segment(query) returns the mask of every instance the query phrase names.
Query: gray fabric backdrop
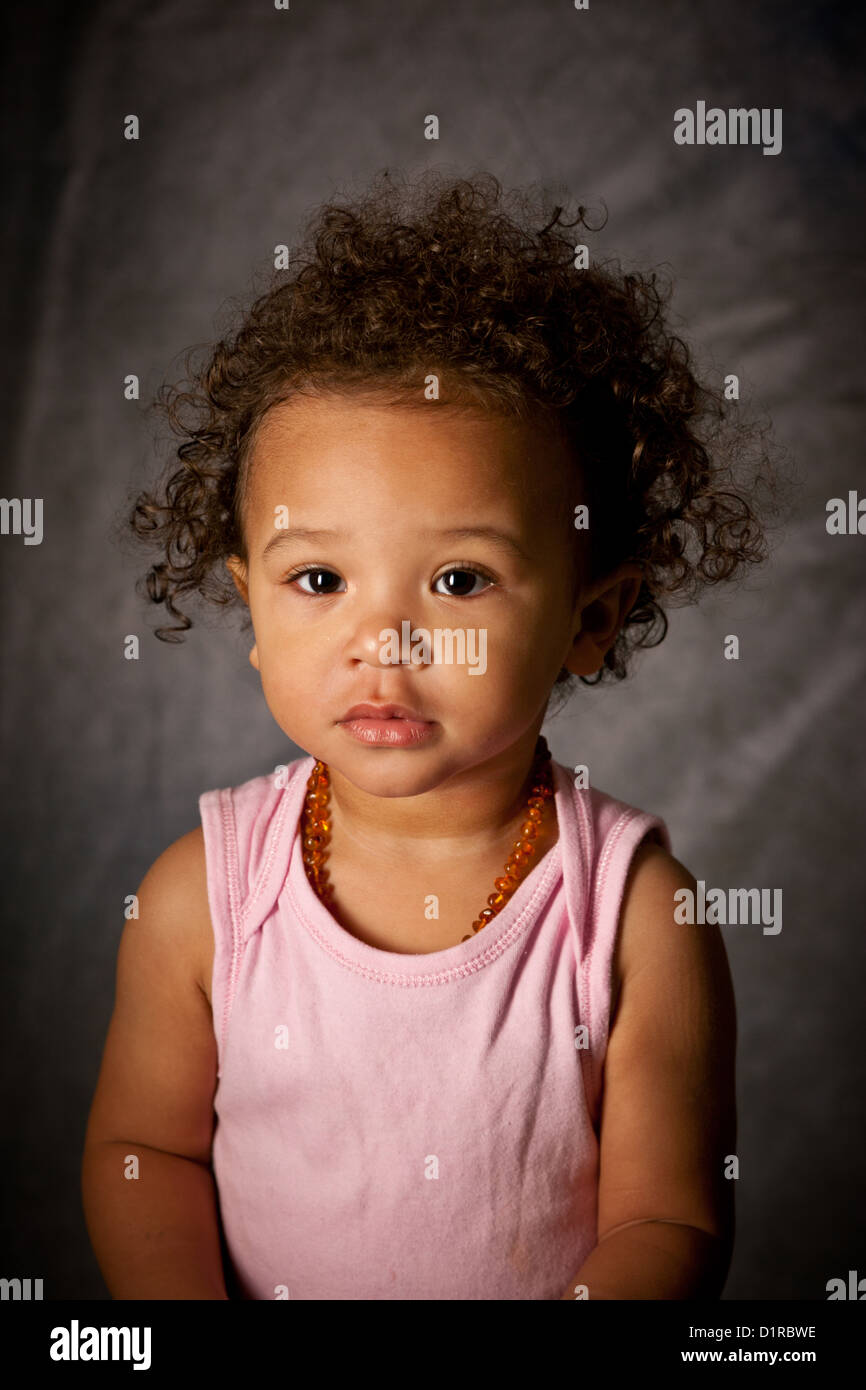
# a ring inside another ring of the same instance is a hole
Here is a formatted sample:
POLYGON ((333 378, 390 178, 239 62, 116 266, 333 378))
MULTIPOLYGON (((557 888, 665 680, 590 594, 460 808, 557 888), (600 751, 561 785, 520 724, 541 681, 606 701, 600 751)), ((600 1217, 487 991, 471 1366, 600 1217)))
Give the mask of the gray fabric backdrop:
POLYGON ((123 902, 162 848, 196 822, 199 791, 237 783, 298 755, 271 719, 236 625, 197 624, 183 647, 164 646, 149 634, 156 614, 133 591, 137 569, 110 537, 117 509, 160 461, 143 407, 123 400, 122 377, 138 372, 145 401, 188 345, 213 338, 216 314, 278 242, 292 242, 314 204, 383 167, 489 168, 507 185, 559 180, 575 200, 609 207, 603 247, 636 265, 669 265, 687 336, 773 420, 777 439, 795 457, 802 480, 772 562, 747 585, 673 614, 670 635, 618 689, 583 691, 547 729, 554 757, 590 764, 596 786, 667 818, 675 853, 706 883, 783 888, 783 932, 772 937, 749 925, 725 929, 739 1008, 738 1238, 726 1298, 824 1299, 826 1280, 866 1266, 861 1184, 864 1084, 861 1008, 864 925, 863 785, 864 537, 826 534, 825 501, 866 485, 862 450, 863 158, 862 52, 852 7, 823 3, 599 3, 580 13, 564 0, 294 2, 286 13, 248 0, 165 0, 154 5, 10 6, 3 82, 5 307, 3 496, 44 498, 43 544, 0 536, 3 590, 4 1174, 3 1276, 43 1277, 46 1299, 107 1297, 85 1234, 79 1194, 80 1147, 110 1011, 123 902), (679 147, 672 139, 674 109, 697 104, 783 108, 783 152, 765 157, 757 147, 679 147), (141 117, 141 140, 125 142, 121 123, 130 111, 141 117), (722 637, 740 634, 740 662, 721 660, 722 637), (123 637, 141 634, 141 660, 123 660, 123 637), (442 120, 438 144, 422 138, 428 111, 442 120))

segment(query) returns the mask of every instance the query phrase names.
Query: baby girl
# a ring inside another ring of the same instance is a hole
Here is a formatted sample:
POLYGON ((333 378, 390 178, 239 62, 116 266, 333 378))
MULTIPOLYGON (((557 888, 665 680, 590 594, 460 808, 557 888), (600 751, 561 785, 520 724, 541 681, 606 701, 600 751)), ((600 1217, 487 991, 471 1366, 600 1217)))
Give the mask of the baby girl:
POLYGON ((674 856, 665 821, 598 790, 579 746, 552 760, 541 728, 574 690, 626 676, 635 648, 658 645, 667 628, 663 605, 738 574, 767 551, 752 492, 729 477, 722 393, 695 378, 688 348, 667 329, 655 278, 595 263, 557 207, 545 226, 491 177, 421 180, 410 196, 386 175, 360 200, 321 208, 301 246, 192 376, 161 400, 182 443, 162 485, 138 498, 128 517, 135 534, 157 549, 146 591, 171 620, 157 635, 178 642, 191 623, 183 597, 238 605, 253 637, 250 659, 275 722, 302 756, 200 798, 200 824, 169 846, 146 873, 119 947, 116 1002, 86 1136, 82 1191, 92 1246, 115 1299, 688 1299, 720 1296, 732 1253, 736 1020, 728 962, 718 926, 677 923, 674 895, 697 884, 674 856))

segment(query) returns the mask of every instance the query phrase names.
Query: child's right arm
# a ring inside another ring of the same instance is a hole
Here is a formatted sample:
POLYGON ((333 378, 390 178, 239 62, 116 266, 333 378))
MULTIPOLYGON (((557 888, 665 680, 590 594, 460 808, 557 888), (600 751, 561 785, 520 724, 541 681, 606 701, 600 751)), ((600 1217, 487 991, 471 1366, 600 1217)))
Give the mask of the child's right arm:
POLYGON ((177 840, 152 865, 138 890, 139 918, 127 921, 119 945, 115 1004, 88 1123, 82 1165, 82 1197, 90 1238, 106 1283, 114 1299, 227 1299, 220 1249, 215 1185, 210 1165, 217 1058, 210 1005, 204 989, 204 976, 212 946, 202 831, 200 827, 177 840), (132 1173, 131 1154, 138 1158, 137 1178, 132 1173))

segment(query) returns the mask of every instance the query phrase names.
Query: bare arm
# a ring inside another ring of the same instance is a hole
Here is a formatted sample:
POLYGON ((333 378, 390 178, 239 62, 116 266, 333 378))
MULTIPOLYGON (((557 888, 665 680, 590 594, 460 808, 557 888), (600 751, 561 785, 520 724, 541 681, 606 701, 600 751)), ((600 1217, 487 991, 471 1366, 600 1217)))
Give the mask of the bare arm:
POLYGON ((687 1224, 651 1219, 608 1233, 590 1253, 561 1298, 573 1301, 578 1297, 577 1290, 587 1290, 579 1296, 592 1300, 659 1300, 717 1299, 724 1287, 730 1260, 730 1249, 726 1242, 687 1224))
POLYGON ((116 998, 87 1129, 82 1165, 82 1197, 90 1239, 107 1285, 114 1299, 227 1299, 219 1242, 215 1185, 210 1166, 216 1065, 216 1049, 209 1003, 200 981, 205 933, 210 932, 202 834, 199 828, 172 844, 148 871, 138 892, 140 917, 126 922, 118 951, 116 998))
POLYGON ((227 1299, 220 1252, 214 1181, 208 1167, 174 1154, 123 1141, 94 1141, 86 1146, 81 1179, 88 1230, 105 1281, 114 1300, 189 1299, 204 1300, 227 1299), (139 1157, 139 1179, 124 1178, 130 1154, 139 1157))
POLYGON ((681 888, 697 889, 693 876, 659 845, 647 844, 637 850, 626 889, 615 961, 621 984, 605 1060, 600 1143, 598 1241, 561 1297, 575 1300, 575 1286, 584 1285, 590 1299, 672 1299, 719 1298, 727 1276, 734 1238, 734 1187, 724 1172, 725 1158, 736 1151, 735 1069, 736 1017, 733 990, 724 944, 717 925, 681 925, 674 921, 674 893, 681 888))

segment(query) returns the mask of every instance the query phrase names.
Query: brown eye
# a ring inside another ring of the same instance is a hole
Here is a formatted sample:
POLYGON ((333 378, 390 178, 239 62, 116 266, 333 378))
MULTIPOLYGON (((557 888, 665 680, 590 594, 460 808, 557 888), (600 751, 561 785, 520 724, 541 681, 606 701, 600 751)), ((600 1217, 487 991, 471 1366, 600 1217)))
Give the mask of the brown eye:
POLYGON ((312 589, 301 588, 301 592, 312 595, 327 596, 337 590, 327 587, 330 581, 342 582, 336 573, 325 568, 319 567, 311 567, 300 571, 297 571, 287 577, 285 583, 290 584, 299 584, 302 579, 311 577, 312 589))
POLYGON ((445 581, 447 585, 447 596, 464 598, 477 596, 484 589, 471 592, 476 580, 481 580, 488 584, 494 582, 485 574, 475 569, 455 567, 439 576, 436 582, 438 584, 445 581))

